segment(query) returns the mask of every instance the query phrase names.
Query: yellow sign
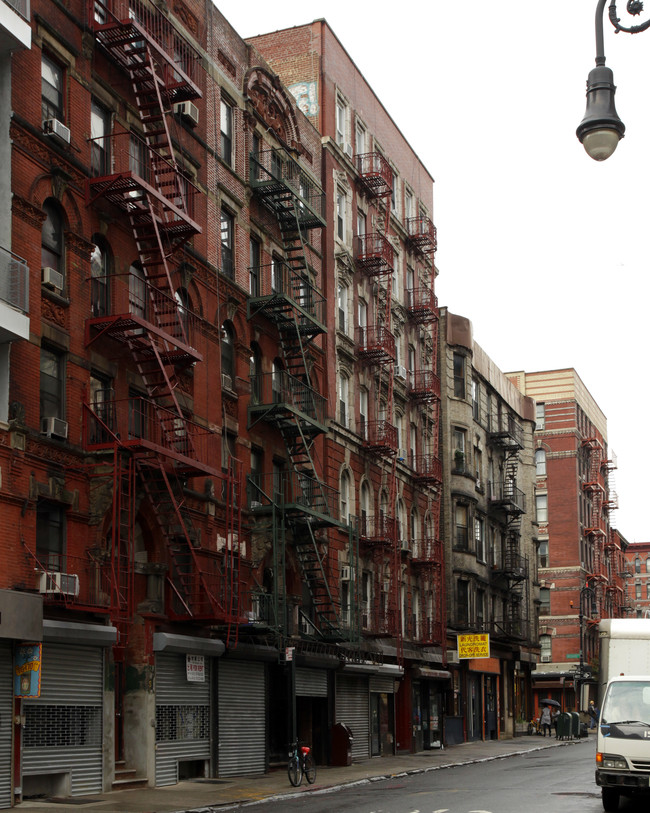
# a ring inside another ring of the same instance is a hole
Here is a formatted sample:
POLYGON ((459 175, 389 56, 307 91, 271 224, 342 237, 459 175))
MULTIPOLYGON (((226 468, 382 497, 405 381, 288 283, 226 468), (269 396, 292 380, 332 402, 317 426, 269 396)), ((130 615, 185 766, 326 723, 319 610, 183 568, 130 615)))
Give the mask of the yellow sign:
POLYGON ((483 633, 481 634, 466 634, 457 636, 457 641, 458 655, 459 659, 486 658, 490 657, 489 633, 483 633))

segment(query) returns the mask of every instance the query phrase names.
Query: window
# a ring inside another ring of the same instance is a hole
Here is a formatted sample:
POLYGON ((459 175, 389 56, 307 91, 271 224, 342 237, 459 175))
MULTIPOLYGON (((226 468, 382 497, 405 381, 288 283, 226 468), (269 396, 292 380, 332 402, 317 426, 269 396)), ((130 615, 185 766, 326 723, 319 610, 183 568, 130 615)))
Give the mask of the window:
POLYGON ((412 468, 415 468, 417 452, 417 428, 416 424, 411 423, 410 427, 409 442, 409 446, 410 464, 412 468))
POLYGON ((460 354, 454 352, 453 357, 454 392, 454 396, 458 398, 465 398, 465 374, 464 357, 460 354))
POLYGON ((405 218, 409 219, 410 218, 414 217, 414 199, 413 194, 410 189, 405 187, 405 191, 404 195, 405 201, 405 218))
POLYGON ((252 297, 260 297, 260 277, 261 255, 261 244, 256 238, 250 237, 249 265, 249 291, 252 297))
POLYGON ((477 560, 481 562, 486 562, 485 539, 485 523, 483 517, 475 517, 475 533, 476 555, 477 560))
POLYGON ((221 333, 221 362, 222 386, 232 391, 235 374, 234 339, 234 332, 232 326, 228 321, 223 323, 221 333))
POLYGON ((469 617, 469 583, 464 580, 459 580, 457 583, 457 623, 461 626, 467 626, 469 617))
POLYGON ((43 52, 41 59, 41 88, 42 120, 55 119, 65 122, 63 93, 64 83, 64 70, 43 52))
MULTIPOLYGON (((150 182, 150 172, 149 155, 145 141, 135 133, 131 133, 129 145, 129 167, 130 171, 147 182, 150 182)), ((131 195, 136 196, 140 194, 138 191, 134 191, 131 195)))
POLYGON ((65 513, 62 505, 45 500, 39 500, 37 506, 36 555, 43 566, 49 571, 60 571, 65 563, 62 559, 64 552, 65 530, 65 513))
POLYGON ((129 438, 145 438, 147 434, 146 429, 145 407, 146 403, 141 394, 136 389, 129 388, 129 438))
POLYGON ((474 421, 479 421, 480 415, 480 391, 478 379, 472 378, 471 385, 472 411, 474 421))
POLYGON ((358 301, 358 325, 361 329, 367 327, 368 321, 368 305, 364 300, 360 299, 358 301))
POLYGON ((262 450, 252 447, 250 460, 251 462, 250 485, 249 506, 253 507, 252 502, 261 502, 261 494, 263 490, 263 454, 262 450))
POLYGON ((347 120, 348 108, 344 101, 341 97, 337 97, 336 104, 336 141, 339 146, 344 147, 347 142, 347 120))
POLYGON ((170 326, 171 333, 177 338, 189 342, 190 318, 192 307, 189 293, 185 287, 179 287, 174 293, 174 298, 176 305, 179 322, 170 326))
POLYGON ((549 560, 548 556, 549 552, 549 544, 548 540, 542 540, 539 542, 538 553, 538 568, 545 568, 549 566, 549 560))
POLYGON ((539 524, 544 524, 548 522, 548 498, 547 494, 537 494, 535 498, 536 504, 536 519, 539 524))
POLYGON ((46 217, 42 227, 41 248, 41 268, 49 267, 60 273, 65 281, 64 244, 63 230, 64 222, 62 212, 57 202, 49 198, 42 206, 46 217))
POLYGON ((646 560, 646 573, 650 573, 650 558, 649 556, 646 560))
POLYGON ((350 506, 349 502, 350 496, 350 476, 347 471, 343 471, 340 480, 340 507, 341 513, 340 520, 347 523, 350 512, 350 506))
POLYGON ((272 397, 273 403, 281 403, 284 399, 283 394, 285 390, 284 382, 285 372, 282 363, 279 359, 275 359, 273 362, 271 382, 272 388, 272 397))
POLYGON ((221 458, 222 470, 227 471, 230 467, 232 458, 236 457, 236 435, 223 429, 222 436, 222 453, 221 458))
POLYGON ((540 588, 540 612, 545 615, 550 613, 550 588, 540 588))
POLYGON ((476 593, 476 624, 478 629, 482 629, 485 621, 485 591, 480 589, 476 593))
POLYGON ((102 176, 110 173, 110 141, 111 117, 109 112, 92 99, 91 106, 91 171, 94 176, 102 176))
POLYGON ((398 177, 393 170, 392 176, 391 197, 391 212, 396 215, 398 214, 398 177))
POLYGON ((233 148, 233 144, 232 140, 233 134, 233 108, 229 103, 222 99, 220 103, 220 121, 221 143, 221 158, 227 165, 232 166, 233 148))
POLYGON ((234 218, 228 211, 222 208, 221 211, 221 272, 228 277, 234 280, 234 218))
POLYGON ((364 154, 366 151, 366 130, 360 122, 356 122, 356 155, 364 154))
POLYGON ((345 373, 341 372, 339 375, 339 420, 342 425, 347 426, 348 414, 349 392, 349 378, 345 373))
POLYGON ((545 403, 536 403, 536 430, 543 430, 545 427, 545 403))
POLYGON ((452 440, 454 452, 454 470, 462 473, 465 469, 465 446, 466 434, 464 429, 454 428, 452 440))
POLYGON ((336 220, 337 236, 340 241, 345 241, 346 235, 346 206, 347 204, 345 192, 340 189, 337 189, 336 207, 336 220))
POLYGON ((348 287, 340 283, 338 284, 338 307, 339 323, 338 325, 340 332, 347 333, 348 313, 348 287))
POLYGON ((455 511, 455 548, 459 550, 468 550, 468 506, 463 504, 457 504, 455 511))
POLYGON ((253 405, 262 403, 261 353, 258 345, 252 342, 251 347, 252 353, 250 359, 250 366, 249 368, 251 384, 251 402, 253 405))
MULTIPOLYGON (((474 469, 476 481, 476 488, 480 490, 483 488, 482 468, 482 451, 478 445, 475 445, 473 450, 474 462, 474 469)), ((479 443, 478 437, 475 443, 479 443)))
POLYGON ((408 370, 411 374, 415 373, 416 367, 416 352, 414 346, 409 344, 407 353, 408 357, 408 370))
POLYGON ((368 410, 368 391, 365 387, 361 387, 359 393, 359 433, 363 439, 367 439, 368 410))
POLYGON ((641 583, 637 582, 636 584, 635 582, 635 598, 636 600, 640 600, 642 596, 642 587, 641 583))
POLYGON ((65 418, 64 397, 65 365, 64 354, 57 350, 46 347, 41 347, 40 364, 40 418, 54 417, 65 418))
POLYGON ((370 512, 370 490, 367 482, 365 480, 362 484, 360 491, 360 510, 362 522, 367 518, 370 512))
POLYGON ((634 561, 634 571, 637 575, 641 573, 641 561, 638 555, 637 555, 634 561))
POLYGON ((546 477, 546 451, 543 449, 537 449, 535 452, 536 477, 546 477))
POLYGON ((359 210, 357 212, 357 235, 361 236, 365 235, 367 230, 367 219, 365 214, 359 210))
POLYGON ((101 443, 110 442, 111 438, 110 430, 114 429, 113 411, 114 405, 114 391, 112 387, 112 381, 108 378, 97 373, 91 373, 90 380, 90 404, 92 411, 98 420, 92 420, 90 424, 90 437, 91 443, 101 443))
POLYGON ((147 315, 147 286, 144 271, 138 262, 130 266, 129 275, 129 299, 130 313, 146 319, 147 315))
POLYGON ((542 662, 550 662, 552 657, 552 635, 540 635, 539 642, 540 640, 540 654, 542 662))
POLYGON ((109 254, 101 238, 95 237, 96 242, 93 246, 90 265, 91 271, 91 312, 93 317, 99 317, 106 316, 109 312, 109 254))

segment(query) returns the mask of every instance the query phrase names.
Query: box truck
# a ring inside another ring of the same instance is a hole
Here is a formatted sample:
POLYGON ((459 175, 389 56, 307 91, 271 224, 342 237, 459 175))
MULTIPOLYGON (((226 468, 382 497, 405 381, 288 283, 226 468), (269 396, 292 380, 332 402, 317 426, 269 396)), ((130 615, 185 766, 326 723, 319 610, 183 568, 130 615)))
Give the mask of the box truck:
POLYGON ((604 811, 617 811, 621 796, 631 797, 641 795, 650 796, 650 619, 606 619, 599 623, 600 647, 600 668, 599 677, 600 699, 600 717, 597 729, 596 782, 601 788, 604 811))

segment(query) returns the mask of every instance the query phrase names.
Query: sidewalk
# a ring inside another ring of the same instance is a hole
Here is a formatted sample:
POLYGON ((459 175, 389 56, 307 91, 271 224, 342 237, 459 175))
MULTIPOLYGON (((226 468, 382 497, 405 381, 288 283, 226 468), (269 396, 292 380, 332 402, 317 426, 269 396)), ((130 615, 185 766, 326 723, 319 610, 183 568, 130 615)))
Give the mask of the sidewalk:
POLYGON ((50 800, 43 799, 24 801, 15 809, 29 813, 77 813, 81 810, 91 810, 100 813, 208 813, 235 808, 242 804, 299 793, 306 793, 349 784, 368 782, 391 777, 426 772, 471 763, 508 757, 548 748, 593 742, 592 738, 570 741, 564 741, 532 735, 506 740, 464 743, 442 750, 428 751, 400 756, 378 757, 354 763, 347 767, 318 766, 316 783, 310 787, 304 779, 301 788, 291 788, 285 768, 272 771, 262 776, 184 781, 170 787, 114 791, 96 796, 70 799, 50 800))

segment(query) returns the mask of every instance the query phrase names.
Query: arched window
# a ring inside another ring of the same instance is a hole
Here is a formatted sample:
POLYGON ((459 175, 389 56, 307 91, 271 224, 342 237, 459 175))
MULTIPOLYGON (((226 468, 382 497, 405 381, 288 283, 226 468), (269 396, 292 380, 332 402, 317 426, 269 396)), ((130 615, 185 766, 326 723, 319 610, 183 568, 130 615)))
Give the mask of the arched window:
POLYGON ((347 522, 350 512, 350 473, 345 469, 341 474, 340 483, 340 507, 341 513, 340 518, 342 522, 347 522))
POLYGON ((91 310, 93 318, 105 316, 109 313, 110 302, 109 295, 110 254, 107 245, 101 236, 94 235, 93 239, 94 243, 91 255, 91 310))
POLYGON ((535 455, 536 477, 542 477, 546 476, 546 450, 539 448, 535 451, 535 455))
POLYGON ((224 322, 222 326, 221 335, 221 359, 222 387, 233 390, 235 374, 234 341, 234 331, 230 322, 224 322))
POLYGON ((646 560, 646 573, 650 573, 650 558, 649 556, 646 560))
MULTIPOLYGON (((49 281, 50 286, 63 291, 65 280, 64 243, 63 229, 64 225, 64 218, 59 204, 54 199, 47 199, 43 205, 43 210, 46 216, 42 229, 41 267, 51 269, 55 274, 49 274, 49 281), (58 272, 60 277, 55 276, 58 272)), ((44 276, 44 283, 47 278, 44 276)))

